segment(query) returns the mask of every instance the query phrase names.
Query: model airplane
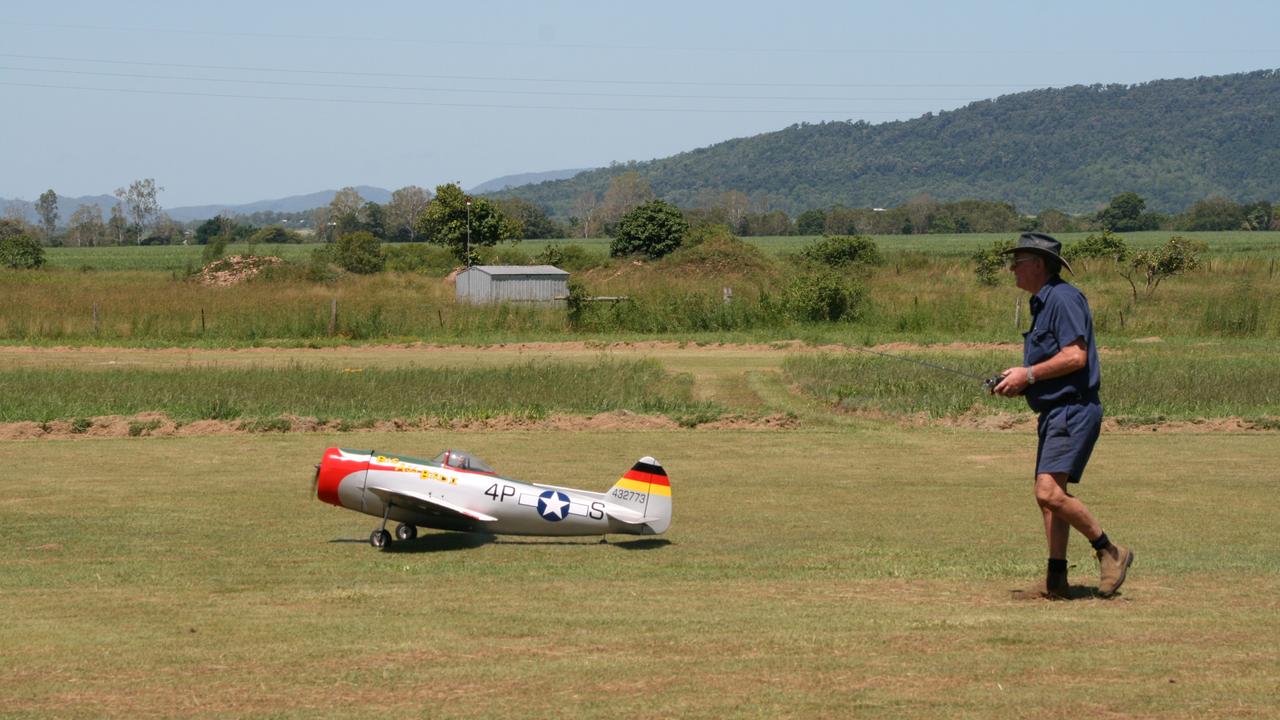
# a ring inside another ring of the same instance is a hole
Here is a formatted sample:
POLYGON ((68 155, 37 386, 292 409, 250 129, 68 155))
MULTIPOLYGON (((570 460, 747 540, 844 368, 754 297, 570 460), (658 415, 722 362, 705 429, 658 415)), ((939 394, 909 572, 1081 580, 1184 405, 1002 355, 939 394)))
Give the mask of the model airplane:
POLYGON ((382 524, 370 534, 370 545, 385 549, 393 539, 385 527, 388 520, 398 521, 394 537, 406 541, 417 537, 417 527, 498 534, 568 536, 620 534, 657 535, 668 529, 672 514, 671 491, 667 473, 653 457, 642 457, 605 493, 516 481, 502 476, 473 454, 448 449, 432 460, 329 447, 316 469, 314 492, 324 502, 382 518, 382 524))

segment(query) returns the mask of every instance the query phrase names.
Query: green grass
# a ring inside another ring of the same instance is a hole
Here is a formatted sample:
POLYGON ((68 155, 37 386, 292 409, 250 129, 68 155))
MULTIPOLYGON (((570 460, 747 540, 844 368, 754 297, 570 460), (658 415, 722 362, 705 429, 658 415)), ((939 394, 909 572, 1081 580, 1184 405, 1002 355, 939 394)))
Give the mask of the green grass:
MULTIPOLYGON (((1132 346, 1123 352, 1106 354, 1102 359, 1103 401, 1107 416, 1192 421, 1231 417, 1257 419, 1280 418, 1280 364, 1275 361, 1274 350, 1212 347, 1198 348, 1195 361, 1189 361, 1186 349, 1132 346)), ((956 416, 967 413, 1028 412, 1022 399, 1012 400, 983 392, 977 380, 970 380, 930 368, 856 351, 848 354, 792 355, 783 366, 790 380, 812 396, 843 411, 872 411, 900 415, 924 413, 932 417, 956 416)), ((948 367, 979 377, 991 377, 1005 368, 1022 363, 1019 350, 1000 351, 918 351, 898 353, 903 357, 948 367)))
MULTIPOLYGON (((160 246, 57 247, 45 249, 48 267, 62 269, 179 271, 200 267, 203 246, 193 245, 185 246, 160 246)), ((1138 249, 1155 247, 1174 235, 1204 241, 1212 254, 1274 256, 1280 249, 1280 232, 1232 232, 1151 231, 1122 234, 1127 244, 1138 249)), ((873 236, 882 251, 893 253, 925 253, 936 256, 967 256, 1000 240, 1015 239, 1017 232, 920 235, 883 235, 873 236)), ((573 244, 581 245, 593 256, 603 258, 609 255, 610 238, 566 238, 521 241, 510 245, 534 257, 547 246, 573 244)), ((273 255, 292 261, 305 261, 317 244, 264 244, 251 247, 245 244, 233 244, 227 247, 227 254, 238 254, 251 250, 258 255, 273 255)), ((762 236, 743 239, 772 255, 794 253, 818 238, 814 236, 762 236)), ((1084 239, 1089 232, 1055 234, 1064 245, 1084 239)))
POLYGON ((685 417, 718 416, 724 409, 692 397, 692 378, 667 374, 655 360, 596 360, 592 362, 530 362, 492 367, 446 367, 352 368, 293 366, 278 367, 75 370, 34 367, 0 370, 0 422, 43 421, 160 411, 177 421, 250 419, 247 429, 268 430, 280 428, 268 425, 282 413, 347 421, 430 418, 447 420, 504 417, 540 418, 552 413, 587 415, 618 410, 685 417))
MULTIPOLYGON (((1055 715, 1182 718, 1274 716, 1280 562, 1272 544, 1274 484, 1258 472, 1280 454, 1280 435, 1104 434, 1080 495, 1115 539, 1136 547, 1138 560, 1119 599, 1013 603, 1007 592, 1043 571, 1040 520, 1027 485, 1032 439, 1020 433, 895 429, 862 424, 842 430, 783 432, 433 433, 0 442, 10 488, 0 506, 0 707, 9 718, 98 717, 292 718, 393 716, 541 718, 569 713, 576 717, 1025 717, 1050 704, 1055 715), (676 512, 664 542, 487 540, 432 532, 390 553, 376 553, 363 541, 377 520, 308 500, 311 466, 331 443, 427 454, 447 446, 465 446, 513 477, 603 491, 637 456, 654 454, 671 473, 676 512)), ((1097 584, 1087 547, 1075 536, 1070 555, 1075 585, 1097 584)))

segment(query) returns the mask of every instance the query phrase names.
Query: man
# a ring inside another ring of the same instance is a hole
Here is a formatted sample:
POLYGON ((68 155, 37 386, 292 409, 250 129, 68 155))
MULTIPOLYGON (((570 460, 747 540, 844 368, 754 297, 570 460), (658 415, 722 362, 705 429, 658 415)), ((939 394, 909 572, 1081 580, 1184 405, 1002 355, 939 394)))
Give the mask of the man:
POLYGON ((1068 483, 1079 483, 1101 429, 1102 408, 1099 400, 1100 372, 1091 314, 1083 293, 1060 278, 1061 267, 1071 268, 1061 256, 1061 243, 1044 233, 1023 233, 1010 253, 1014 254, 1009 268, 1015 275, 1017 287, 1031 293, 1032 327, 1024 336, 1024 364, 1006 369, 992 392, 1008 397, 1024 395, 1031 409, 1039 413, 1034 491, 1043 518, 1048 550, 1048 564, 1045 584, 1034 586, 1028 594, 1053 599, 1069 598, 1066 557, 1070 529, 1074 527, 1090 541, 1100 563, 1099 595, 1110 598, 1119 590, 1134 559, 1134 552, 1111 542, 1087 507, 1067 491, 1068 483))

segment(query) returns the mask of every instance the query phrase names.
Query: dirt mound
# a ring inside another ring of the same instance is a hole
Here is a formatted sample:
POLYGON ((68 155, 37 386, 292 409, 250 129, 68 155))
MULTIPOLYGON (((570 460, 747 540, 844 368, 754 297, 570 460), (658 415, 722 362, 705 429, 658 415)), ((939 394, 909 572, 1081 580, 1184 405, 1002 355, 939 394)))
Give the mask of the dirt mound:
POLYGON ((204 285, 222 287, 238 284, 254 277, 267 267, 283 262, 281 258, 271 256, 233 255, 212 262, 202 268, 195 276, 196 281, 204 285))

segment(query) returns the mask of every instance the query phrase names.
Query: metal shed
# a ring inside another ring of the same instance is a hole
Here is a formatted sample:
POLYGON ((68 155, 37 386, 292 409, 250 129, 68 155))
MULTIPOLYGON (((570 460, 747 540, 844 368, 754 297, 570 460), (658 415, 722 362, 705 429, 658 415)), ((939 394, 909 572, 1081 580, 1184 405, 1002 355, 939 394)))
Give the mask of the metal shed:
POLYGON ((470 266, 457 274, 455 281, 457 301, 475 304, 506 302, 562 303, 568 294, 567 283, 570 273, 550 265, 521 266, 499 265, 470 266))

